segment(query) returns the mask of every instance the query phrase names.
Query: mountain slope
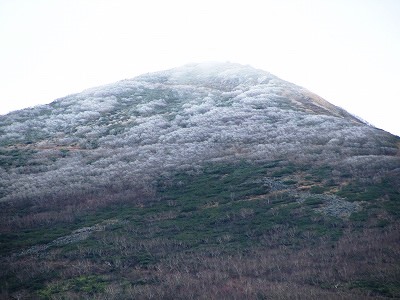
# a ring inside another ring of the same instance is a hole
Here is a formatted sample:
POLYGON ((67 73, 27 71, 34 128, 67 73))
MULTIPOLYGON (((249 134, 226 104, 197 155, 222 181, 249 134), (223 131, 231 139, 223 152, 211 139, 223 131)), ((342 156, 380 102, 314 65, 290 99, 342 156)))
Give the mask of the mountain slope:
POLYGON ((258 297, 289 298, 294 288, 302 296, 360 299, 368 296, 399 297, 398 251, 399 183, 400 173, 399 138, 370 126, 307 90, 282 80, 267 72, 236 64, 214 63, 188 65, 175 69, 147 74, 58 99, 51 104, 15 112, 0 117, 0 186, 2 261, 5 271, 3 295, 32 294, 45 298, 67 297, 144 298, 185 298, 258 297), (36 274, 37 284, 26 274, 36 274), (22 276, 19 269, 27 270, 22 276))
POLYGON ((68 178, 69 185, 75 184, 76 188, 92 189, 94 184, 100 188, 116 176, 122 176, 121 180, 130 182, 131 178, 168 169, 194 164, 205 159, 249 159, 263 160, 285 158, 322 161, 335 159, 337 163, 355 155, 361 160, 368 155, 390 154, 390 160, 397 151, 394 139, 390 135, 363 124, 352 116, 305 90, 283 81, 267 73, 238 65, 223 64, 216 66, 195 65, 149 75, 90 90, 58 100, 49 105, 5 115, 1 120, 1 142, 4 163, 24 169, 10 177, 8 173, 3 176, 3 199, 23 197, 27 190, 31 194, 64 192, 65 185, 59 177, 68 178), (30 166, 19 165, 19 152, 30 166), (92 179, 88 185, 88 178, 92 179))

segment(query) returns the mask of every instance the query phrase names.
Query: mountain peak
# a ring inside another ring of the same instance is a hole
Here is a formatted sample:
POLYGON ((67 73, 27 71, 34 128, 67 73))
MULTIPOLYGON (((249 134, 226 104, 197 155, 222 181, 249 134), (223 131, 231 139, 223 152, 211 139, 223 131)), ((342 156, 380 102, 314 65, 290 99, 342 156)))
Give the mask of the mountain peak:
POLYGON ((228 84, 257 84, 269 79, 278 78, 267 72, 256 69, 248 65, 243 65, 235 63, 225 62, 205 62, 201 63, 192 63, 179 67, 164 71, 146 74, 138 77, 138 80, 152 81, 157 80, 161 82, 167 82, 171 84, 203 84, 210 81, 228 84))
POLYGON ((193 63, 185 65, 169 70, 174 73, 192 74, 202 74, 205 76, 233 76, 231 75, 246 77, 246 75, 255 75, 264 76, 269 73, 265 71, 257 69, 249 65, 244 65, 236 63, 229 62, 225 62, 209 61, 211 62, 193 63))
MULTIPOLYGON (((270 100, 272 95, 290 100, 293 108, 312 111, 316 113, 330 114, 335 116, 348 118, 355 122, 362 123, 359 119, 304 88, 283 80, 272 74, 266 71, 255 68, 249 65, 242 65, 237 63, 225 62, 204 62, 202 63, 193 63, 171 69, 158 72, 150 73, 139 76, 135 80, 154 83, 179 86, 180 85, 191 85, 200 88, 204 88, 213 89, 225 92, 233 91, 245 93, 242 96, 247 98, 246 93, 258 93, 260 97, 264 97, 266 103, 270 100)), ((271 102, 271 106, 275 105, 271 102)))

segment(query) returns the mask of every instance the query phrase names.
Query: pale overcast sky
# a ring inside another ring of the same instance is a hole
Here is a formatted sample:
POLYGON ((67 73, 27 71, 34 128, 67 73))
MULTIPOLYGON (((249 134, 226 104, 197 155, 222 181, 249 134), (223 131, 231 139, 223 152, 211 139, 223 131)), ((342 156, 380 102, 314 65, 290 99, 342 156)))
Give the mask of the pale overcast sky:
POLYGON ((154 71, 176 67, 192 62, 215 61, 228 61, 250 65, 270 72, 284 79, 305 87, 337 105, 377 126, 400 136, 400 57, 400 0, 278 0, 274 1, 174 0, 126 0, 0 0, 0 115, 13 110, 50 102, 55 99, 88 88, 154 71))

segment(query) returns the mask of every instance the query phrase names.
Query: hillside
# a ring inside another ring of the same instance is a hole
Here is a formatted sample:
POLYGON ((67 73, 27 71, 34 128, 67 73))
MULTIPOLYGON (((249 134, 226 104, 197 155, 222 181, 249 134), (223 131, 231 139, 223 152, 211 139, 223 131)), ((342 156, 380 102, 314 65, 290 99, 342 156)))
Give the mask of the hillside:
POLYGON ((400 199, 400 138, 368 125, 309 91, 261 70, 232 63, 210 63, 189 65, 165 71, 147 74, 58 99, 49 104, 14 112, 0 117, 0 192, 1 266, 4 271, 0 276, 2 298, 95 299, 290 299, 294 294, 301 298, 359 299, 400 297, 399 203, 400 199))

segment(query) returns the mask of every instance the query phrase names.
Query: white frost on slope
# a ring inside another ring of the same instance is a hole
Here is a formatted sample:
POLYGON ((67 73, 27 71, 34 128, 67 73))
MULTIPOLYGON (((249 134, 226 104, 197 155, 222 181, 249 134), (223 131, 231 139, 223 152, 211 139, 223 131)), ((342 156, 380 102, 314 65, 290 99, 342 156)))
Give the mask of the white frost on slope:
MULTIPOLYGON (((340 164, 354 156, 395 155, 398 148, 383 148, 387 135, 369 126, 344 117, 337 116, 310 104, 309 93, 268 73, 245 66, 227 63, 218 64, 210 63, 189 65, 166 71, 143 75, 133 79, 86 90, 79 94, 67 96, 50 104, 0 117, 0 146, 9 147, 7 143, 24 145, 21 149, 34 151, 29 159, 32 164, 1 171, 0 186, 3 200, 35 196, 39 198, 46 194, 57 195, 67 193, 66 188, 81 191, 113 185, 134 185, 138 182, 169 170, 188 167, 195 168, 203 162, 213 160, 271 160, 285 157, 304 162, 317 160, 321 163, 340 164)), ((356 169, 362 169, 362 165, 357 164, 356 169)))

